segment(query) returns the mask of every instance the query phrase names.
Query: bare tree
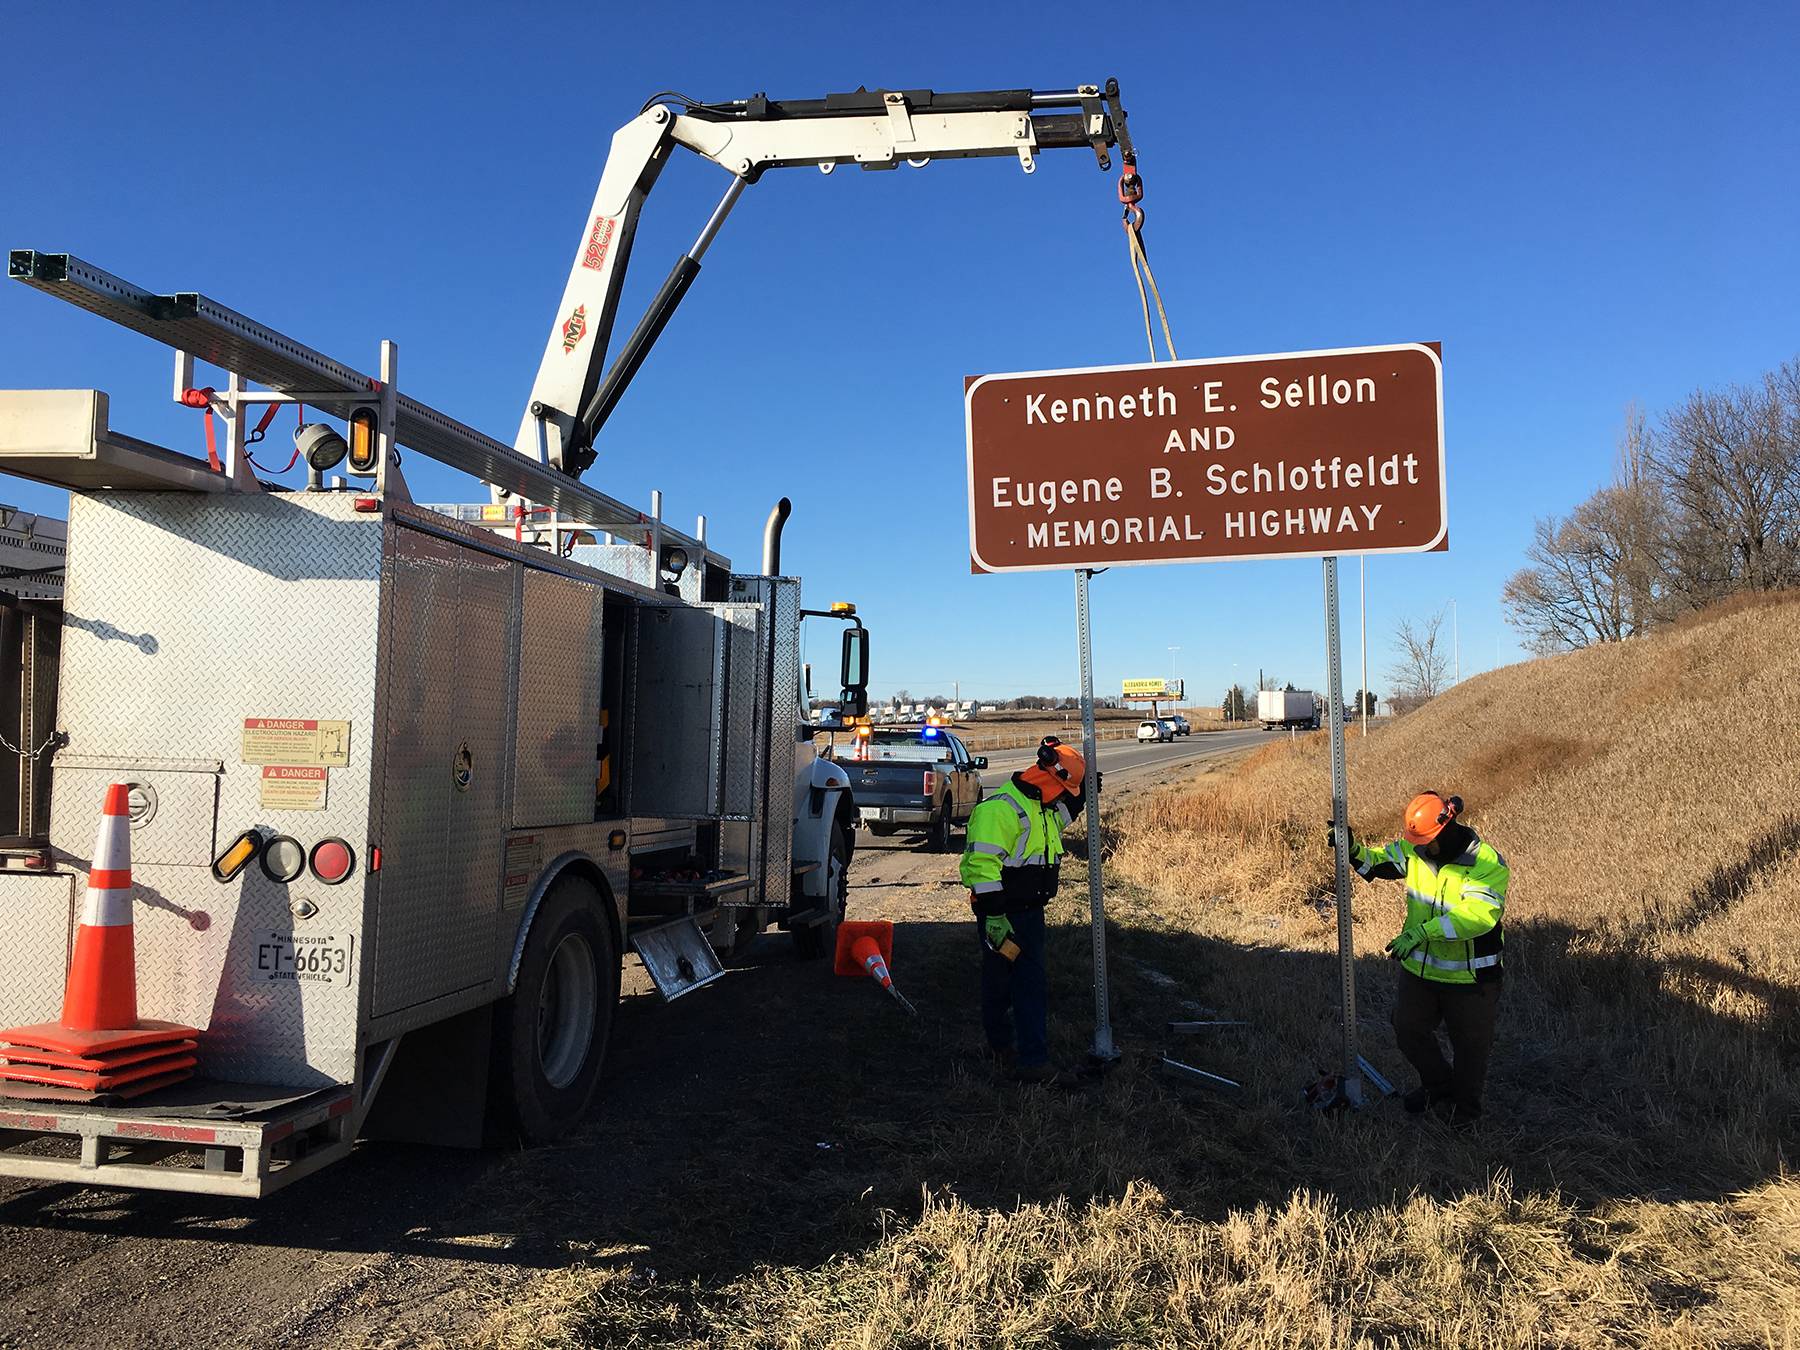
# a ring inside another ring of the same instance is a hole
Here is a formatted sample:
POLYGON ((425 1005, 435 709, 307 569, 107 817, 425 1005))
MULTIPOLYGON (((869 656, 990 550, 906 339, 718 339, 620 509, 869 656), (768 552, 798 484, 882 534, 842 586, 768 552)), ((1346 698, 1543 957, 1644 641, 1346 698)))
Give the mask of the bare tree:
POLYGON ((1442 642, 1442 624, 1451 612, 1447 604, 1421 621, 1404 615, 1396 626, 1393 642, 1397 658, 1386 675, 1394 690, 1390 701, 1398 712, 1410 711, 1437 695, 1444 688, 1450 660, 1442 642))
POLYGON ((1532 564, 1508 577, 1502 596, 1509 623, 1522 632, 1533 651, 1546 654, 1635 636, 1665 614, 1667 593, 1669 512, 1658 478, 1650 471, 1644 413, 1636 403, 1627 406, 1611 482, 1580 503, 1566 519, 1550 517, 1537 521, 1527 555, 1532 564))
POLYGON ((1739 590, 1766 591, 1800 585, 1800 358, 1766 374, 1758 385, 1694 392, 1684 405, 1666 416, 1655 442, 1652 467, 1675 509, 1676 522, 1670 538, 1669 584, 1684 605, 1698 608, 1739 590))

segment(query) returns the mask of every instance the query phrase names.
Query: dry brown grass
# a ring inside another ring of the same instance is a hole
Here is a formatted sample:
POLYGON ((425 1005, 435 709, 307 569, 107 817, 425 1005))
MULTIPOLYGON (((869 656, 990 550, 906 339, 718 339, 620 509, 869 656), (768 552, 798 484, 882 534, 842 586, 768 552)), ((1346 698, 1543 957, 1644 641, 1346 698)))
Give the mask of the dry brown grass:
MULTIPOLYGON (((675 1191, 596 1231, 578 1260, 496 1315, 482 1336, 489 1346, 1027 1347, 1144 1346, 1793 1347, 1800 1342, 1800 1186, 1786 1175, 1800 1126, 1800 606, 1781 599, 1707 615, 1650 639, 1516 666, 1475 678, 1349 748, 1352 818, 1360 836, 1386 840, 1408 798, 1423 787, 1462 793, 1472 823, 1511 863, 1506 989, 1483 1134, 1459 1137, 1381 1103, 1351 1119, 1323 1120, 1298 1105, 1297 1088, 1338 1041, 1325 737, 1272 743, 1235 769, 1139 799, 1108 821, 1116 1025, 1128 1060, 1094 1097, 1042 1096, 995 1083, 978 1060, 966 937, 909 949, 908 987, 928 1016, 896 1033, 890 1021, 845 1017, 804 1071, 754 1084, 728 1138, 847 1140, 843 1164, 822 1164, 805 1142, 695 1157, 675 1191), (1243 1082, 1240 1098, 1194 1096, 1157 1076, 1162 1049, 1243 1082), (1169 1045, 1161 1022, 1217 1011, 1252 1027, 1169 1045)), ((1397 885, 1355 887, 1360 1025, 1368 1057, 1402 1079, 1384 1019, 1394 969, 1379 954, 1401 920, 1397 885)), ((1051 908, 1053 1042, 1066 1055, 1086 1045, 1084 911, 1068 893, 1051 908)))
POLYGON ((995 1213, 949 1197, 926 1197, 918 1220, 876 1248, 805 1271, 766 1269, 726 1308, 664 1307, 660 1326, 644 1325, 641 1275, 590 1264, 560 1286, 556 1304, 536 1307, 524 1343, 550 1348, 632 1343, 909 1350, 913 1347, 1191 1345, 1243 1347, 1371 1347, 1400 1344, 1462 1350, 1530 1346, 1791 1346, 1800 1330, 1800 1211, 1793 1187, 1770 1187, 1727 1204, 1620 1204, 1585 1213, 1545 1195, 1518 1196, 1504 1179, 1445 1204, 1421 1198, 1366 1213, 1347 1212, 1329 1196, 1303 1192, 1216 1223, 1195 1223, 1151 1187, 1133 1184, 1117 1199, 1077 1207, 1064 1201, 995 1213))

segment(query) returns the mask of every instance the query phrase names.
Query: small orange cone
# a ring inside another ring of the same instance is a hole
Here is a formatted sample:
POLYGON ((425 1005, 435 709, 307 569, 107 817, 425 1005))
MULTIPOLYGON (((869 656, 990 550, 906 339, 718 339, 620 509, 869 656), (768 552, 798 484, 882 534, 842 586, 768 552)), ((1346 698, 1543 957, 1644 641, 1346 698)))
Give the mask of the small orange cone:
POLYGON ((122 783, 108 787, 66 986, 61 1021, 0 1031, 0 1089, 5 1095, 89 1102, 109 1095, 130 1096, 192 1076, 196 1029, 137 1017, 129 824, 129 788, 122 783))
POLYGON ((847 921, 839 923, 834 961, 834 974, 855 977, 866 973, 875 979, 910 1015, 917 1016, 916 1009, 894 988, 887 963, 891 959, 893 927, 888 921, 847 921))

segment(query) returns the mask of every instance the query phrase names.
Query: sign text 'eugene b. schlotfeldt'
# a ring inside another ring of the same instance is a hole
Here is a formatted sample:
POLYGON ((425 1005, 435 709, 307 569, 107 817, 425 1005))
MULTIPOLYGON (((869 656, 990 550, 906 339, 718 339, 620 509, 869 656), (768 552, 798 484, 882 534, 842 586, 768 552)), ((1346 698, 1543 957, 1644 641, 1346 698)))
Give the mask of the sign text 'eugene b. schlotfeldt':
POLYGON ((1441 361, 1433 343, 971 378, 966 390, 972 570, 1038 570, 1215 560, 1425 551, 1446 547, 1441 361))

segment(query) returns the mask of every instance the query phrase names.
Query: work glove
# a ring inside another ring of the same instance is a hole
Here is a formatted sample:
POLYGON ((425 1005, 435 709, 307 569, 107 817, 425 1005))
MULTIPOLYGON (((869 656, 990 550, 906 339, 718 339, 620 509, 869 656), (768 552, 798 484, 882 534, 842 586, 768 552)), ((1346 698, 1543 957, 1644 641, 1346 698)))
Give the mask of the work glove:
POLYGON ((1007 917, 1003 914, 987 916, 982 921, 983 941, 989 949, 1009 961, 1015 960, 1021 951, 1014 937, 1014 930, 1007 917))
MULTIPOLYGON (((1353 858, 1357 847, 1352 829, 1346 824, 1344 828, 1348 851, 1353 858)), ((1336 821, 1327 820, 1328 831, 1327 836, 1328 846, 1335 850, 1336 844, 1336 821)))
POLYGON ((1403 961, 1426 941, 1426 935, 1422 927, 1412 927, 1404 930, 1387 945, 1387 952, 1391 959, 1403 961))
POLYGON ((1094 790, 1097 795, 1101 791, 1103 784, 1103 773, 1096 768, 1094 774, 1094 790))

